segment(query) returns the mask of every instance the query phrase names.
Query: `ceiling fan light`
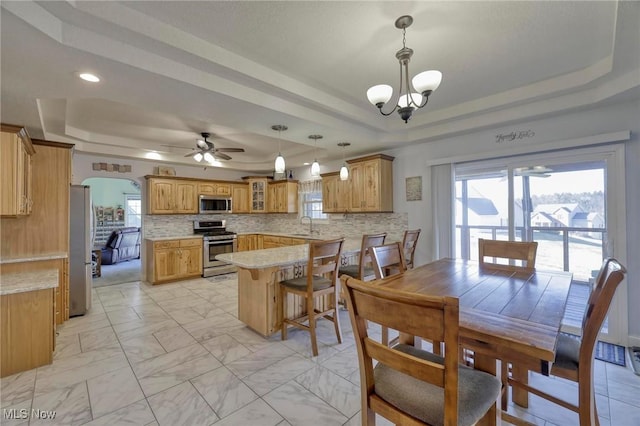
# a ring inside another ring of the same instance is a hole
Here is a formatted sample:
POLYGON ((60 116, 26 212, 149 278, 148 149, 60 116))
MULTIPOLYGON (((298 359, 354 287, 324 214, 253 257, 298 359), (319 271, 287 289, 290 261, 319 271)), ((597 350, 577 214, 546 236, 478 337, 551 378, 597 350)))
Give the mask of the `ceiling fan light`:
POLYGON ((341 181, 345 181, 348 180, 349 176, 349 172, 347 167, 346 164, 343 164, 340 170, 340 175, 339 173, 340 179, 341 181))
POLYGON ((373 86, 367 90, 367 97, 370 103, 376 106, 380 107, 390 100, 392 96, 393 90, 391 86, 385 84, 373 86))
POLYGON ((211 163, 215 161, 215 159, 213 155, 210 153, 208 152, 204 154, 204 160, 209 163, 211 163))
POLYGON ((407 94, 404 95, 399 98, 398 103, 398 107, 403 108, 407 107, 408 106, 414 109, 422 103, 422 95, 419 93, 411 93, 411 97, 407 94), (414 104, 410 104, 410 101, 414 102, 412 103, 414 104))
POLYGON ((198 162, 201 162, 203 158, 203 157, 202 153, 196 153, 193 157, 194 160, 198 162))
POLYGON ((435 91, 439 86, 441 82, 442 78, 442 72, 435 70, 431 70, 418 73, 412 80, 413 87, 420 93, 424 93, 426 91, 435 91))
POLYGON ((311 166, 311 176, 316 177, 318 177, 320 174, 320 166, 317 160, 314 159, 314 161, 311 166))
POLYGON ((285 160, 283 156, 279 153, 275 160, 275 172, 278 173, 284 173, 286 168, 285 164, 285 160))

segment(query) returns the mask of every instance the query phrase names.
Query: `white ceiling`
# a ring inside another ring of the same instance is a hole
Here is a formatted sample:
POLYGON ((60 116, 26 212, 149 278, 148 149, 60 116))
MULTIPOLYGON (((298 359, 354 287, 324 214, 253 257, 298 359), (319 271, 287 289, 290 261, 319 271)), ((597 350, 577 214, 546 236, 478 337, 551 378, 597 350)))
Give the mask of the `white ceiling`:
POLYGON ((271 171, 278 149, 284 154, 289 169, 317 157, 321 162, 343 158, 337 142, 350 141, 347 157, 358 155, 593 106, 600 103, 640 98, 640 2, 487 2, 425 1, 421 2, 221 1, 158 1, 154 2, 74 1, 1 1, 1 50, 2 122, 25 125, 32 137, 75 143, 79 152, 142 158, 150 151, 158 151, 164 161, 193 164, 188 154, 200 132, 212 132, 216 147, 243 147, 247 152, 234 154, 222 167, 258 172, 271 171), (399 77, 395 52, 402 47, 402 32, 394 27, 396 17, 411 14, 415 22, 407 29, 406 42, 415 52, 409 69, 412 75, 431 68, 443 71, 443 80, 426 107, 405 124, 396 113, 384 118, 366 99, 367 87, 385 82, 397 88, 399 77), (101 76, 102 82, 93 85, 79 80, 76 73, 89 70, 101 76), (279 137, 270 126, 283 123, 290 128, 279 137), (307 135, 323 134, 316 148, 307 135))

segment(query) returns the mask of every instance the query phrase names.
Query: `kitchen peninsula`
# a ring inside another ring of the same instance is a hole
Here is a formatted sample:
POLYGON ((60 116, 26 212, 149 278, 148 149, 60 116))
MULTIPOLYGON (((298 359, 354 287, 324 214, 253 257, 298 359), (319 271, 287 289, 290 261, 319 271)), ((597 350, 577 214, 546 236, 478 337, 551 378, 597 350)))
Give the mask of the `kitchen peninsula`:
MULTIPOLYGON (((218 255, 216 258, 237 266, 238 270, 238 318, 255 331, 266 337, 280 331, 283 315, 281 297, 278 285, 281 281, 305 275, 309 250, 309 244, 301 244, 292 246, 237 252, 218 255)), ((357 262, 361 244, 361 238, 346 238, 343 247, 341 264, 345 265, 357 262)), ((289 307, 288 318, 300 314, 306 309, 303 300, 290 294, 292 301, 286 305, 289 307)))

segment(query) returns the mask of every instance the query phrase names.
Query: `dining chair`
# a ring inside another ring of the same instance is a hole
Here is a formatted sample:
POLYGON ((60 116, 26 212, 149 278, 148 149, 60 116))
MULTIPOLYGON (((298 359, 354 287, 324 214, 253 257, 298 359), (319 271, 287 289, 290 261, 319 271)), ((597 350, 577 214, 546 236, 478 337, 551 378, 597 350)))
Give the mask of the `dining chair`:
POLYGON ((371 267, 372 261, 371 256, 369 252, 369 248, 374 246, 383 245, 387 234, 385 233, 380 233, 376 234, 366 234, 362 236, 361 250, 359 256, 359 261, 357 265, 350 265, 339 268, 339 276, 345 274, 363 281, 368 281, 375 278, 375 274, 373 268, 371 267))
MULTIPOLYGON (((382 279, 390 275, 401 274, 405 272, 407 268, 401 244, 398 241, 387 245, 375 246, 370 248, 371 256, 376 279, 382 279)), ((387 326, 382 326, 382 335, 381 339, 382 343, 388 346, 392 346, 398 342, 398 337, 389 341, 389 330, 387 326)))
POLYGON ((478 239, 479 258, 479 262, 482 267, 495 269, 508 270, 530 270, 535 268, 536 255, 538 242, 527 242, 496 240, 478 239), (499 259, 521 261, 520 265, 513 262, 505 263, 499 263, 499 259), (487 261, 486 257, 494 258, 494 261, 487 261))
POLYGON ((578 405, 573 404, 519 381, 515 378, 509 378, 508 383, 514 387, 518 387, 550 401, 563 407, 578 413, 580 426, 586 426, 599 425, 595 400, 593 373, 594 366, 593 361, 597 338, 617 288, 627 271, 615 258, 609 258, 604 260, 597 278, 595 287, 589 298, 582 321, 581 337, 575 337, 565 334, 560 334, 558 338, 556 356, 550 372, 551 375, 570 380, 578 383, 578 405))
POLYGON ((280 282, 281 297, 283 306, 283 318, 281 332, 282 341, 287 339, 287 327, 291 325, 310 332, 313 356, 318 356, 318 350, 316 332, 316 321, 321 318, 333 321, 338 342, 342 344, 342 338, 338 312, 336 306, 339 299, 338 270, 344 238, 331 240, 309 242, 309 255, 306 274, 300 277, 280 282), (287 318, 289 294, 296 295, 305 299, 306 311, 303 315, 293 318, 287 318), (316 305, 316 299, 324 299, 320 302, 316 305))
POLYGON ((404 255, 408 269, 412 269, 414 266, 414 257, 418 239, 421 229, 415 230, 405 230, 403 238, 402 246, 404 250, 404 255))
POLYGON ((491 409, 501 393, 501 382, 493 375, 466 367, 458 364, 457 351, 459 336, 459 300, 455 297, 420 295, 372 285, 344 275, 341 280, 345 288, 348 307, 358 353, 361 389, 361 413, 363 425, 375 425, 376 413, 395 424, 408 425, 471 425, 496 413, 491 409), (367 320, 416 336, 445 342, 444 357, 405 344, 389 347, 371 339, 367 333, 367 320))

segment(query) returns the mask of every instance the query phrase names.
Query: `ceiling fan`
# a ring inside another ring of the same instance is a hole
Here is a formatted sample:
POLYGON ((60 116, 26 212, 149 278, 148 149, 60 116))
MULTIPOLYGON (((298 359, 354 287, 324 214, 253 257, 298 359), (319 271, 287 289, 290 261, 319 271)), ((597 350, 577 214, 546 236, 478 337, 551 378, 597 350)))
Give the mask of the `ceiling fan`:
POLYGON ((213 143, 207 140, 211 135, 207 132, 202 132, 201 135, 203 139, 198 139, 196 143, 197 147, 193 149, 198 151, 196 153, 192 152, 184 156, 188 157, 192 156, 195 160, 199 162, 203 159, 208 162, 211 162, 217 159, 228 160, 233 158, 223 152, 244 152, 244 148, 215 148, 213 143))

